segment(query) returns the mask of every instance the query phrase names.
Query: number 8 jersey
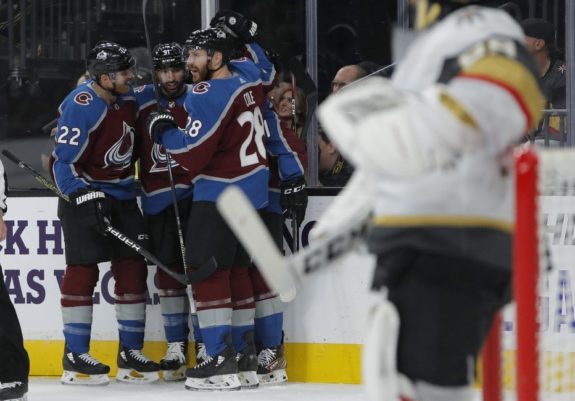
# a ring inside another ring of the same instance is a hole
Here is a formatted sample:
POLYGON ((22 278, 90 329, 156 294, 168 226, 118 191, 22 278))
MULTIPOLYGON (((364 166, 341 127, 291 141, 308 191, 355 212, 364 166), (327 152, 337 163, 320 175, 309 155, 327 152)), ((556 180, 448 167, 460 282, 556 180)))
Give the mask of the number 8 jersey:
POLYGON ((214 79, 197 83, 188 94, 185 103, 188 119, 184 130, 176 129, 167 130, 162 138, 163 144, 179 164, 189 170, 194 178, 194 201, 215 201, 221 192, 230 184, 240 186, 256 209, 267 206, 268 166, 266 155, 265 141, 266 130, 261 108, 266 102, 259 69, 250 59, 231 60, 229 66, 233 73, 230 77, 222 79, 214 79))

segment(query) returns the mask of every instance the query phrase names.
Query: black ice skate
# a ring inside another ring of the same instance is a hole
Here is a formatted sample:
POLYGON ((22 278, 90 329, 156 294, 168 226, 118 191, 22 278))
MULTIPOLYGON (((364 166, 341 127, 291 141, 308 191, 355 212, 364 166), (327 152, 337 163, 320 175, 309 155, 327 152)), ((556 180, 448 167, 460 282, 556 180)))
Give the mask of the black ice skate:
POLYGON ((236 354, 231 345, 231 338, 225 339, 228 345, 224 351, 217 355, 212 357, 207 354, 204 361, 192 368, 186 369, 186 377, 185 388, 191 390, 218 390, 223 391, 240 390, 241 384, 238 375, 238 364, 236 358, 236 354))
POLYGON ((287 381, 287 377, 286 368, 287 364, 284 355, 283 344, 276 347, 265 348, 261 350, 258 356, 258 363, 257 374, 259 381, 262 385, 266 385, 282 383, 287 381))
POLYGON ((27 382, 15 381, 14 382, 0 383, 0 401, 26 401, 27 399, 28 386, 27 382))
POLYGON ((159 365, 148 358, 143 354, 141 350, 129 349, 120 344, 117 360, 118 368, 118 372, 116 376, 116 380, 127 383, 134 383, 138 384, 147 383, 153 383, 159 381, 159 365))
POLYGON ((205 361, 207 357, 207 351, 205 345, 205 343, 196 341, 195 344, 196 361, 196 365, 198 365, 205 361))
POLYGON ((63 374, 60 381, 64 384, 83 385, 105 385, 109 384, 109 379, 108 375, 110 371, 110 367, 93 358, 89 353, 84 353, 80 354, 71 352, 66 346, 63 357, 63 374))
POLYGON ((186 340, 181 342, 169 342, 166 354, 160 361, 160 368, 163 373, 163 377, 164 381, 180 381, 185 379, 185 370, 187 366, 187 352, 188 344, 186 340))
POLYGON ((251 388, 256 388, 259 386, 259 382, 257 374, 258 364, 258 358, 256 348, 254 341, 254 335, 253 331, 245 332, 244 338, 247 344, 247 345, 242 351, 237 353, 238 367, 238 375, 242 388, 250 389, 251 388))

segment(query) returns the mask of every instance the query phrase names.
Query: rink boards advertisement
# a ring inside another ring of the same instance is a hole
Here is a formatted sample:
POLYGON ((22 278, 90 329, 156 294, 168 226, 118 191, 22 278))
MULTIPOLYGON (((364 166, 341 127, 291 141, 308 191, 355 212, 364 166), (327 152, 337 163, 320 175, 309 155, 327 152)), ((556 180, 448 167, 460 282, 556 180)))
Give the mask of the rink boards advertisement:
MULTIPOLYGON (((374 260, 371 256, 363 254, 351 254, 335 262, 333 266, 310 276, 301 288, 295 301, 286 306, 284 322, 288 373, 292 381, 360 383, 360 355, 367 318, 368 291, 374 260)), ((60 375, 63 345, 62 322, 60 308, 60 288, 65 268, 63 235, 56 213, 58 200, 54 197, 23 197, 8 199, 9 213, 5 217, 8 230, 7 240, 1 244, 0 258, 4 271, 6 284, 19 316, 27 346, 31 357, 33 375, 60 375)), ((540 315, 543 350, 558 354, 565 360, 572 360, 575 353, 575 318, 573 293, 575 285, 575 197, 543 197, 542 202, 542 213, 552 253, 553 268, 544 274, 541 284, 540 315)), ((114 282, 108 264, 100 264, 100 277, 94 296, 94 310, 91 352, 105 363, 115 366, 118 334, 113 303, 114 282)), ((165 346, 158 291, 154 282, 155 266, 149 266, 145 353, 157 361, 165 353, 165 346)), ((329 196, 310 196, 306 218, 301 228, 301 245, 306 246, 311 226, 333 198, 329 196)), ((504 343, 508 353, 513 352, 514 321, 512 306, 504 315, 504 343)), ((291 241, 291 227, 284 228, 284 247, 289 254, 291 241)))

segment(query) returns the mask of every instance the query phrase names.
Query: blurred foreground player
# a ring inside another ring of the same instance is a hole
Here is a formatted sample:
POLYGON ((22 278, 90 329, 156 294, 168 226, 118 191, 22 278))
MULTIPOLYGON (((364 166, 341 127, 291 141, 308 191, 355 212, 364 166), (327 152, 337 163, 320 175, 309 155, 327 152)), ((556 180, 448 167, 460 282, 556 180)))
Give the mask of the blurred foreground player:
POLYGON ((538 86, 536 70, 525 47, 525 37, 520 26, 504 11, 475 5, 467 6, 471 1, 436 1, 414 0, 417 27, 420 32, 397 67, 391 80, 377 77, 370 78, 328 98, 319 110, 319 117, 325 130, 342 153, 357 168, 349 184, 320 219, 313 236, 319 238, 331 231, 341 230, 351 221, 367 217, 369 210, 374 214, 368 240, 370 251, 378 257, 372 288, 380 294, 373 309, 372 329, 365 347, 364 379, 368 392, 377 400, 463 401, 472 400, 476 360, 495 314, 510 298, 511 268, 511 238, 513 226, 513 191, 508 149, 539 122, 544 101, 538 86))

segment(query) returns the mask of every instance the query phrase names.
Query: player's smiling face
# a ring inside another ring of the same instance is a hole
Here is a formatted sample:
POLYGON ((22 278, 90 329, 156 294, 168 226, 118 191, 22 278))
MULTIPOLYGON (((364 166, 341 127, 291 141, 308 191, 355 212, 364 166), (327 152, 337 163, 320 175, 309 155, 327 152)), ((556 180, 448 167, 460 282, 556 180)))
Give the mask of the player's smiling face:
POLYGON ((174 95, 178 93, 184 83, 185 75, 185 70, 181 68, 168 67, 160 70, 156 70, 156 74, 159 82, 164 92, 169 95, 174 95))
POLYGON ((209 58, 206 50, 202 49, 190 49, 188 55, 186 63, 187 68, 190 72, 192 79, 193 83, 197 83, 207 79, 208 74, 208 70, 207 66, 209 62, 209 58))

